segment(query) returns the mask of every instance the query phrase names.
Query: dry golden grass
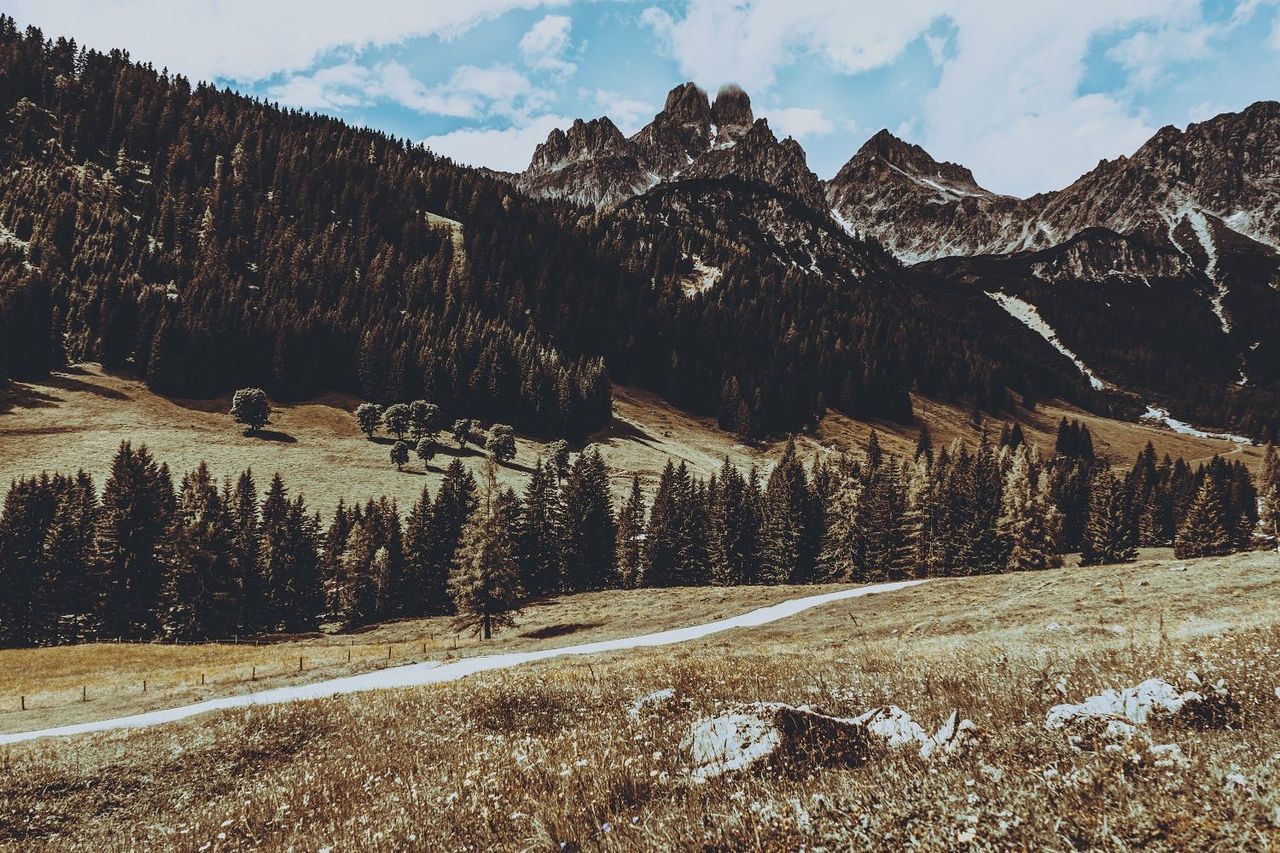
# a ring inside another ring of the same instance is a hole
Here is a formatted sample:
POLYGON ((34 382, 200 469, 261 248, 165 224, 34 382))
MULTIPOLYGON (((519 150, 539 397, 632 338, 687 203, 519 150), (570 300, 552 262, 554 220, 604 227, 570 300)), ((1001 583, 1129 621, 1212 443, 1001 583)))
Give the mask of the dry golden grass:
MULTIPOLYGON (((310 506, 328 516, 339 498, 360 502, 385 495, 396 498, 405 512, 427 483, 434 491, 455 450, 448 439, 425 475, 417 458, 401 473, 388 462, 388 444, 364 440, 351 415, 358 400, 334 393, 304 404, 278 406, 269 429, 257 437, 246 437, 229 421, 229 398, 196 401, 167 399, 153 394, 139 381, 102 373, 94 364, 58 373, 41 383, 13 383, 0 390, 0 484, 43 470, 69 472, 84 467, 102 484, 115 451, 122 439, 145 444, 179 476, 206 460, 216 477, 233 476, 250 466, 264 490, 273 472, 280 471, 293 493, 303 492, 310 506)), ((692 470, 705 477, 718 468, 726 455, 743 469, 755 463, 763 468, 782 453, 783 441, 750 448, 717 428, 711 419, 689 417, 646 391, 615 387, 615 422, 593 438, 613 470, 614 492, 624 495, 635 473, 651 488, 667 459, 687 462, 692 470)), ((1099 449, 1126 466, 1149 439, 1160 452, 1195 460, 1230 452, 1256 466, 1261 451, 1220 441, 1186 437, 1157 428, 1108 420, 1052 404, 1018 414, 1033 441, 1051 449, 1060 417, 1081 417, 1094 432, 1099 449)), ((883 422, 861 423, 836 414, 825 419, 815 434, 799 437, 802 454, 861 447, 873 428, 881 432, 886 448, 903 454, 913 450, 919 426, 883 422)), ((929 425, 938 447, 956 438, 974 442, 981 433, 966 410, 916 397, 918 420, 929 425)), ((498 468, 499 482, 520 489, 543 444, 519 437, 514 464, 498 468)), ((478 473, 484 457, 469 449, 461 458, 478 473)), ((987 419, 988 432, 998 435, 1000 421, 987 419)))
POLYGON ((1164 559, 1121 569, 1072 569, 1026 576, 936 582, 894 594, 840 603, 765 629, 735 632, 697 644, 531 666, 447 685, 245 710, 138 732, 30 744, 10 749, 0 791, 0 841, 16 849, 587 849, 1115 849, 1273 849, 1280 841, 1280 681, 1274 554, 1187 563, 1184 573, 1164 559), (691 785, 679 741, 690 722, 735 701, 780 700, 843 715, 894 702, 929 726, 957 707, 983 729, 978 745, 946 765, 927 764, 907 753, 876 755, 863 767, 786 766, 691 785), (1189 668, 1229 683, 1242 707, 1237 725, 1225 730, 1164 727, 1153 735, 1179 744, 1190 762, 1185 770, 1136 767, 1109 753, 1074 752, 1061 734, 1042 728, 1048 707, 1156 676, 1178 681, 1189 668), (633 722, 625 711, 636 696, 672 686, 690 702, 666 715, 633 722), (1120 611, 1132 632, 1086 631, 1120 611), (1049 614, 1071 617, 1058 631, 1035 632, 1049 614), (1150 631, 1163 612, 1167 632, 1150 631), (935 622, 913 632, 923 613, 935 622))
POLYGON ((264 642, 175 645, 160 643, 99 643, 39 649, 0 649, 0 732, 26 731, 177 706, 213 698, 331 678, 412 662, 541 649, 612 639, 708 622, 793 598, 847 588, 834 584, 814 586, 737 587, 612 591, 542 599, 526 605, 514 629, 501 630, 487 643, 471 633, 455 633, 449 617, 394 621, 354 633, 275 638, 264 642))

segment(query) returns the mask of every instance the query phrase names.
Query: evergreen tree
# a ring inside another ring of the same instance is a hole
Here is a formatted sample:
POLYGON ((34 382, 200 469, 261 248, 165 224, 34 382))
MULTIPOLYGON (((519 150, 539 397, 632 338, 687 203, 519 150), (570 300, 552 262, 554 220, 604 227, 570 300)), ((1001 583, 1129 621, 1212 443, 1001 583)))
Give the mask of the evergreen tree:
POLYGON ((234 569, 240 591, 240 611, 238 619, 238 630, 248 633, 254 633, 262 629, 264 617, 263 609, 265 590, 260 559, 260 548, 257 488, 251 470, 245 470, 238 477, 230 499, 224 506, 225 524, 228 532, 234 569))
POLYGON ((432 561, 424 579, 424 598, 430 606, 434 604, 443 608, 438 612, 449 613, 454 609, 448 594, 448 580, 463 527, 479 505, 475 478, 458 459, 454 459, 448 467, 434 503, 432 513, 432 561))
POLYGON ((1123 484, 1110 470, 1103 468, 1098 471, 1090 484, 1090 506, 1088 520, 1084 535, 1081 561, 1083 565, 1109 564, 1131 562, 1137 558, 1137 550, 1133 545, 1127 521, 1127 509, 1125 505, 1123 484))
POLYGON ((173 491, 167 468, 156 464, 144 445, 135 449, 125 441, 119 448, 104 486, 98 527, 95 561, 96 584, 99 590, 98 617, 104 636, 143 639, 155 636, 159 628, 164 571, 159 549, 173 511, 173 491))
POLYGON ((522 587, 528 596, 537 597, 554 593, 560 589, 560 534, 561 514, 560 497, 553 468, 539 459, 525 490, 520 528, 518 532, 518 559, 522 587))
POLYGON ((623 587, 629 588, 637 586, 641 575, 644 539, 646 520, 644 503, 638 476, 633 476, 630 493, 619 514, 617 522, 618 536, 618 555, 620 582, 623 587))
POLYGON ((1026 571, 1061 567, 1063 561, 1060 552, 1061 518, 1050 493, 1047 475, 1039 470, 1034 456, 1025 444, 1019 444, 1007 473, 1002 494, 1002 512, 999 521, 999 530, 1008 550, 1007 567, 1008 571, 1026 571))
POLYGON ((1213 477, 1206 477, 1190 508, 1178 529, 1174 544, 1174 555, 1180 559, 1226 555, 1233 551, 1232 537, 1226 523, 1226 510, 1221 494, 1220 485, 1213 477))
POLYGON ((93 558, 98 515, 97 497, 92 478, 81 470, 74 478, 66 479, 58 492, 56 505, 48 526, 44 547, 44 572, 33 592, 32 607, 36 624, 40 626, 39 642, 64 643, 87 640, 92 634, 93 588, 89 571, 93 558))
POLYGON ((411 508, 405 523, 403 541, 406 582, 408 593, 403 603, 403 615, 416 617, 431 613, 444 612, 447 603, 444 599, 444 590, 431 587, 432 567, 434 557, 432 535, 432 503, 428 487, 424 485, 422 492, 411 508))
POLYGON ((932 464, 934 456, 933 442, 927 425, 922 425, 917 442, 913 459, 918 460, 923 457, 929 464, 932 464))
POLYGON ((725 585, 754 583, 757 575, 759 520, 757 514, 758 495, 754 494, 750 483, 726 457, 721 468, 716 490, 711 500, 710 537, 710 553, 712 582, 725 585))
POLYGON ((609 476, 607 466, 598 451, 580 453, 566 478, 562 498, 561 537, 561 579, 565 591, 576 592, 614 587, 618 584, 617 547, 617 532, 609 496, 609 476))
POLYGON ((795 443, 790 440, 782 457, 772 471, 762 498, 762 516, 760 538, 760 578, 767 583, 801 583, 811 581, 816 574, 817 558, 821 540, 820 530, 815 529, 814 512, 822 510, 813 499, 804 468, 796 456, 795 443))
POLYGON ((645 535, 639 585, 647 587, 668 587, 677 585, 680 581, 680 572, 685 556, 682 552, 680 509, 676 483, 676 468, 669 458, 660 476, 651 507, 645 535))
POLYGON ((461 536, 449 580, 449 590, 456 609, 455 628, 474 629, 485 641, 491 638, 493 628, 514 625, 522 592, 516 552, 515 526, 519 510, 518 500, 511 489, 494 496, 488 512, 474 512, 469 518, 461 536))
POLYGON ((241 607, 241 590, 236 571, 234 550, 217 487, 205 464, 201 463, 197 469, 184 477, 178 493, 175 511, 162 550, 165 567, 163 630, 167 636, 180 639, 201 639, 231 636, 238 626, 241 607))
POLYGON ((46 531, 52 520, 57 503, 55 492, 48 476, 19 480, 11 484, 6 496, 0 522, 0 644, 12 646, 34 645, 41 637, 47 627, 38 623, 33 601, 44 570, 43 554, 46 531))
POLYGON ((1259 488, 1260 500, 1260 525, 1263 533, 1271 537, 1273 545, 1280 551, 1280 455, 1273 444, 1268 444, 1264 456, 1259 488))

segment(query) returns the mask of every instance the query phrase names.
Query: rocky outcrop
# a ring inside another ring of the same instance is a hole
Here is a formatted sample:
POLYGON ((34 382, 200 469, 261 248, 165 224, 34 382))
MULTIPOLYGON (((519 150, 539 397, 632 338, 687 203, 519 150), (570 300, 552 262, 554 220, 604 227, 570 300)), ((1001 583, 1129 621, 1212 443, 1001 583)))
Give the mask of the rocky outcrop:
POLYGON ((691 777, 700 783, 730 773, 769 765, 777 760, 807 768, 815 766, 855 766, 865 763, 878 749, 914 749, 922 760, 943 760, 963 750, 977 735, 976 725, 953 712, 934 735, 930 735, 903 710, 893 705, 875 708, 853 718, 832 717, 801 706, 762 702, 739 706, 718 715, 697 720, 682 740, 682 749, 691 757, 691 777))
POLYGON ((663 108, 651 122, 630 138, 625 138, 606 117, 588 122, 576 121, 568 132, 557 129, 535 151, 529 167, 517 177, 517 185, 532 196, 571 199, 593 207, 606 208, 647 191, 662 181, 733 178, 764 183, 796 196, 814 210, 826 210, 821 182, 807 165, 805 152, 794 139, 778 140, 764 119, 756 120, 747 93, 735 86, 724 87, 711 102, 704 91, 690 82, 670 90, 663 108))

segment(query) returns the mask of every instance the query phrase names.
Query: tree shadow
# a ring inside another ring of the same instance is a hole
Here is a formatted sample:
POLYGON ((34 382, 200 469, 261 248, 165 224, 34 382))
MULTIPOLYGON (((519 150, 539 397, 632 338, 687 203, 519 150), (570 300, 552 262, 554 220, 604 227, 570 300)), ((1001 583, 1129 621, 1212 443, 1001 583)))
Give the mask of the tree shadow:
MULTIPOLYGON (((132 399, 130 396, 118 390, 100 385, 93 382, 74 378, 70 370, 62 370, 51 374, 43 380, 44 384, 67 391, 88 393, 110 400, 126 401, 132 399)), ((77 375, 90 375, 81 370, 76 370, 77 375)))
POLYGON ((29 385, 14 381, 0 384, 0 414, 7 414, 16 409, 51 408, 62 402, 63 399, 38 390, 29 385))
POLYGON ((247 437, 261 439, 266 441, 289 444, 297 443, 297 438, 287 433, 275 430, 260 430, 250 433, 246 433, 247 437))
POLYGON ((604 623, 598 622, 588 623, 560 623, 522 632, 519 636, 526 638, 539 639, 548 639, 576 633, 582 630, 598 627, 604 623))
POLYGON ((650 446, 654 446, 654 440, 652 436, 632 423, 623 420, 615 414, 607 427, 602 429, 593 436, 593 441, 600 443, 608 443, 612 440, 627 440, 650 446))
POLYGON ((526 464, 517 462, 514 460, 510 460, 503 463, 498 463, 499 467, 516 471, 526 474, 532 474, 534 469, 530 466, 526 464))

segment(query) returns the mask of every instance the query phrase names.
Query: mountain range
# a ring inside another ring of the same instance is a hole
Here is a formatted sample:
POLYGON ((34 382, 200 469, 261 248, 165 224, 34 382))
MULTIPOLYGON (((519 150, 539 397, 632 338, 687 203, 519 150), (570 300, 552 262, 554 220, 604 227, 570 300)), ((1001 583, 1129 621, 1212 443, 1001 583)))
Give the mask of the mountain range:
MULTIPOLYGON (((809 170, 802 147, 793 139, 778 140, 765 119, 755 119, 746 92, 727 86, 712 99, 690 82, 672 90, 653 122, 626 138, 606 116, 552 132, 514 182, 530 195, 570 200, 596 209, 603 218, 622 216, 642 198, 675 196, 689 182, 737 180, 766 186, 854 236, 879 243, 917 279, 941 278, 1027 305, 1052 332, 1054 345, 1080 355, 1106 387, 1159 397, 1189 382, 1201 387, 1269 389, 1280 382, 1280 152, 1280 103, 1264 102, 1181 129, 1164 127, 1132 155, 1103 162, 1064 189, 1020 199, 986 190, 965 166, 939 160, 884 129, 870 138, 828 182, 809 170)), ((834 265, 847 273, 840 251, 815 248, 812 268, 834 265)))
POLYGON ((302 399, 331 388, 383 403, 427 397, 448 417, 480 417, 540 435, 582 439, 610 423, 610 383, 636 385, 752 439, 810 428, 827 412, 910 422, 917 394, 991 412, 1054 397, 1118 417, 1154 416, 1266 440, 1280 434, 1280 262, 1276 251, 1280 107, 1267 102, 1181 130, 1164 129, 1131 157, 1104 163, 1061 192, 1020 199, 985 191, 970 172, 881 131, 828 182, 814 175, 799 142, 777 136, 737 86, 709 95, 689 82, 673 89, 653 121, 629 137, 605 116, 552 132, 519 175, 463 167, 409 142, 327 117, 279 108, 43 34, 0 14, 0 277, 0 380, 34 376, 83 360, 144 377, 153 390, 176 397, 207 397, 255 385, 282 399, 302 399))

